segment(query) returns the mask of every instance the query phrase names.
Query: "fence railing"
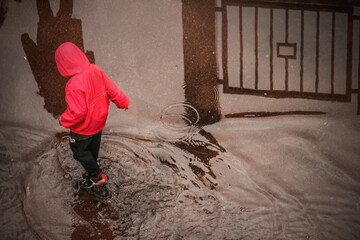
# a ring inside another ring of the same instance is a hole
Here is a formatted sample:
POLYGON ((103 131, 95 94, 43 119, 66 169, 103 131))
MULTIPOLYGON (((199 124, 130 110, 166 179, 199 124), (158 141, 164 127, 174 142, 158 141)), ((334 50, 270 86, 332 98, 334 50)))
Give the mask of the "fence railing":
MULTIPOLYGON (((353 15, 354 10, 353 6, 334 6, 281 3, 270 3, 266 1, 223 0, 216 8, 218 59, 219 66, 218 78, 222 80, 224 93, 237 94, 247 94, 278 98, 302 98, 337 101, 350 102, 352 93, 359 93, 360 77, 360 62, 357 57, 358 64, 357 89, 353 87, 353 23, 360 20, 353 15)), ((360 49, 358 41, 356 46, 360 49)))

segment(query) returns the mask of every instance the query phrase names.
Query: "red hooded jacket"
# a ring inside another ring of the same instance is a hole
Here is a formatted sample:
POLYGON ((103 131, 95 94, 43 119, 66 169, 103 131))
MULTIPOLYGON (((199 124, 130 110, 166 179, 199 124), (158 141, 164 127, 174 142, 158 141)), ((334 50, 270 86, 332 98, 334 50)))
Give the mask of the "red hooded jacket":
POLYGON ((69 128, 72 132, 83 135, 91 135, 95 134, 104 128, 107 120, 109 104, 109 99, 116 104, 117 108, 124 108, 128 107, 130 100, 110 78, 103 72, 101 68, 94 64, 90 64, 86 56, 77 46, 69 42, 65 42, 56 51, 55 58, 59 72, 63 76, 70 79, 67 84, 65 91, 66 95, 65 99, 67 103, 67 109, 61 116, 61 123, 65 128, 69 128))

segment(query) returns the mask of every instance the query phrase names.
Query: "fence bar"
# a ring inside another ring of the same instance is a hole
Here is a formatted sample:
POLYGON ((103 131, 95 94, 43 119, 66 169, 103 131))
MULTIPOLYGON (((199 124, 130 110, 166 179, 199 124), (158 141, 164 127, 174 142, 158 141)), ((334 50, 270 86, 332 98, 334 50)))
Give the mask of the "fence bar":
POLYGON ((334 62, 335 42, 335 12, 333 12, 332 15, 332 28, 331 51, 331 94, 334 94, 334 62))
POLYGON ((304 56, 304 10, 301 10, 301 46, 300 67, 300 92, 303 92, 303 68, 304 62, 303 64, 304 56))
POLYGON ((229 85, 228 70, 228 26, 226 5, 223 5, 224 11, 223 9, 222 18, 222 42, 223 46, 222 51, 222 59, 223 65, 222 63, 223 69, 223 75, 224 91, 226 92, 229 85))
POLYGON ((239 6, 239 18, 240 42, 240 88, 243 88, 243 39, 242 18, 242 6, 239 6))
POLYGON ((347 47, 347 66, 346 85, 346 94, 348 97, 349 101, 351 101, 351 97, 352 81, 352 51, 353 31, 353 9, 349 12, 348 17, 348 24, 347 47))
POLYGON ((317 11, 316 28, 316 71, 315 69, 316 73, 315 90, 316 93, 318 93, 319 79, 319 43, 320 21, 320 15, 319 11, 317 11))
POLYGON ((255 5, 260 8, 272 8, 275 4, 277 9, 293 9, 306 10, 313 11, 315 6, 317 10, 322 11, 326 11, 333 12, 331 11, 343 12, 347 13, 351 10, 353 6, 347 5, 342 4, 340 0, 338 5, 328 5, 326 6, 321 4, 319 5, 312 4, 306 3, 298 3, 301 1, 294 1, 294 3, 285 3, 278 0, 277 1, 273 0, 273 1, 266 0, 262 1, 258 0, 254 1, 255 0, 226 0, 225 2, 224 0, 224 5, 239 6, 237 5, 248 6, 253 6, 255 5))
POLYGON ((273 8, 270 8, 270 89, 272 92, 273 88, 273 8))
POLYGON ((246 88, 240 89, 236 87, 227 87, 225 92, 223 93, 236 94, 245 94, 265 97, 274 98, 292 98, 313 99, 327 101, 329 101, 350 102, 347 95, 341 94, 319 93, 309 92, 305 92, 301 93, 297 91, 291 91, 275 90, 271 91, 265 90, 260 90, 250 89, 246 88))
MULTIPOLYGON (((358 91, 358 95, 357 114, 360 115, 360 44, 359 42, 358 53, 358 60, 359 58, 358 63, 358 85, 357 89, 358 91)), ((360 38, 360 22, 359 23, 359 40, 360 38)), ((360 20, 360 18, 358 19, 360 20)))
POLYGON ((255 89, 258 89, 258 9, 259 8, 255 7, 255 89))
MULTIPOLYGON (((289 11, 290 10, 286 9, 286 13, 285 26, 285 43, 287 43, 288 45, 289 25, 289 11)), ((288 74, 289 76, 288 69, 288 59, 286 56, 285 61, 285 91, 288 91, 288 74)))

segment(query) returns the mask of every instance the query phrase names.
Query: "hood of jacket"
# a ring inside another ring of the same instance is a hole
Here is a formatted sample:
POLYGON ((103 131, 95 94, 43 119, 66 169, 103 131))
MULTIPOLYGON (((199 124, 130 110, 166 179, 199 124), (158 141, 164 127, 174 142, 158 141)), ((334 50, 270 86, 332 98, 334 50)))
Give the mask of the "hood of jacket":
POLYGON ((81 49, 79 49, 75 44, 68 42, 66 42, 61 45, 58 48, 55 53, 55 59, 57 66, 58 69, 61 75, 67 78, 68 78, 76 74, 84 72, 90 64, 89 60, 88 59, 81 49))

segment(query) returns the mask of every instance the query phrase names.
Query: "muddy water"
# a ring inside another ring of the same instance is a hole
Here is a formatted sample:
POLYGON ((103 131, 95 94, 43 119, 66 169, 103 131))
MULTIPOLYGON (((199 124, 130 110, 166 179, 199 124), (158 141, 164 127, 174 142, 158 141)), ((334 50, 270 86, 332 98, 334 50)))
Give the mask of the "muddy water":
MULTIPOLYGON (((73 159, 66 133, 58 133, 56 137, 50 134, 13 126, 2 126, 1 137, 1 232, 5 239, 240 239, 358 239, 360 235, 360 194, 357 158, 359 151, 356 145, 341 143, 342 137, 332 127, 339 122, 320 117, 302 120, 302 129, 291 125, 294 119, 288 118, 252 120, 224 120, 217 125, 193 129, 177 141, 164 138, 164 128, 160 139, 155 133, 160 129, 142 135, 125 133, 119 129, 107 129, 103 135, 99 163, 110 179, 107 184, 92 191, 79 190, 78 181, 84 172, 81 166, 73 159), (309 132, 310 125, 318 129, 326 121, 332 130, 320 132, 309 132), (327 148, 337 142, 336 150, 327 148), (318 147, 312 146, 316 141, 318 147), (346 167, 346 161, 351 165, 346 167)), ((355 128, 350 123, 342 125, 339 131, 347 134, 355 128)), ((349 135, 348 140, 355 144, 359 137, 349 135)))

